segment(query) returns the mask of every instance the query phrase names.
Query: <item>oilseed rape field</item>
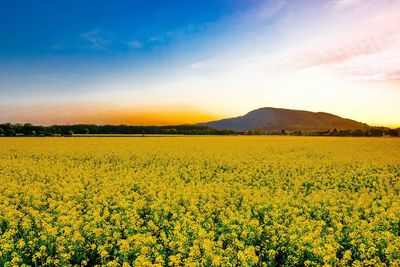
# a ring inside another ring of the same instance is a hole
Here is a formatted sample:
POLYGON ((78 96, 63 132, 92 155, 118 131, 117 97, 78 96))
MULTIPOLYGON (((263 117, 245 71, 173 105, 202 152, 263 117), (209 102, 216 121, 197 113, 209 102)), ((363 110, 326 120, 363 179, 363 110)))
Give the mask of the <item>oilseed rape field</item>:
POLYGON ((143 137, 39 138, 0 138, 0 266, 293 266, 400 266, 400 139, 392 138, 283 137, 247 136, 220 137, 143 137))

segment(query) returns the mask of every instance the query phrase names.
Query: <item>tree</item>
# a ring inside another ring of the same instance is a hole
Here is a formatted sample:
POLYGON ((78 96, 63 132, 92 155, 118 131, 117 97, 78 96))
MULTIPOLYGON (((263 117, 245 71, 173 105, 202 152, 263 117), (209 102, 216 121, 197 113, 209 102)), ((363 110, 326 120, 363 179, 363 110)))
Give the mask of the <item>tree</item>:
POLYGON ((358 130, 353 131, 352 136, 364 136, 364 132, 360 129, 356 129, 358 130))
POLYGON ((84 128, 83 131, 84 134, 89 134, 89 132, 90 132, 88 128, 84 128))
POLYGON ((45 131, 45 135, 48 136, 53 136, 56 132, 56 128, 54 126, 50 126, 46 128, 45 131))
POLYGON ((266 130, 265 132, 265 130, 261 128, 256 128, 258 129, 254 129, 254 131, 253 131, 255 135, 265 135, 266 130))
POLYGON ((394 129, 390 129, 388 132, 388 135, 396 137, 399 136, 399 132, 398 131, 394 129))
POLYGON ((383 131, 381 129, 377 128, 372 128, 371 130, 370 128, 369 134, 372 136, 383 136, 383 131))
POLYGON ((295 131, 291 132, 291 135, 300 136, 302 135, 302 133, 299 129, 298 131, 295 131))
POLYGON ((4 136, 5 134, 5 132, 3 128, 0 128, 0 136, 4 136))
POLYGON ((14 129, 8 129, 6 133, 7 136, 15 136, 16 134, 14 129))
POLYGON ((179 132, 174 128, 169 128, 165 130, 166 134, 176 134, 179 132))
POLYGON ((24 134, 24 135, 29 136, 36 136, 36 131, 32 130, 27 130, 29 131, 25 131, 24 134))

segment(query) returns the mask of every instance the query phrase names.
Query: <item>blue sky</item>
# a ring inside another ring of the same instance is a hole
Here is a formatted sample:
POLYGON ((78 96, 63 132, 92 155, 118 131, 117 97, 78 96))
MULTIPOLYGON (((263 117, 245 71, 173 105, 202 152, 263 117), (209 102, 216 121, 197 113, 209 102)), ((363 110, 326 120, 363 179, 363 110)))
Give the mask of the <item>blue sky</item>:
POLYGON ((154 120, 144 121, 146 112, 156 116, 155 110, 165 114, 166 110, 175 110, 174 117, 178 112, 189 114, 204 114, 204 116, 193 116, 193 120, 237 115, 262 106, 270 106, 330 112, 374 124, 397 125, 400 111, 394 99, 399 99, 400 56, 399 1, 361 1, 357 0, 303 1, 222 0, 208 1, 18 1, 0 1, 0 68, 0 121, 29 122, 41 124, 87 122, 100 123, 158 123, 154 120), (369 111, 378 97, 381 104, 379 113, 369 111))
POLYGON ((190 58, 200 57, 216 43, 225 29, 219 22, 254 6, 257 2, 245 1, 241 2, 229 1, 117 1, 45 1, 10 1, 1 3, 0 16, 0 23, 8 26, 0 28, 0 71, 3 82, 1 90, 17 97, 29 92, 39 95, 51 93, 56 100, 58 94, 74 94, 75 90, 84 91, 91 87, 92 83, 102 77, 112 77, 116 74, 127 74, 138 77, 137 82, 144 80, 138 76, 155 74, 159 75, 186 62, 190 58))
MULTIPOLYGON (((0 10, 0 23, 7 26, 0 28, 1 41, 0 48, 1 70, 6 73, 8 68, 14 75, 26 77, 26 72, 34 74, 40 72, 66 78, 72 75, 84 74, 90 76, 95 76, 101 73, 137 64, 142 68, 152 63, 162 63, 171 59, 169 55, 179 46, 181 49, 180 56, 188 52, 184 44, 194 37, 207 31, 211 24, 226 15, 236 13, 235 9, 244 7, 230 4, 224 1, 193 1, 119 1, 115 3, 111 1, 39 1, 3 1, 0 10)), ((194 43, 191 48, 198 49, 194 43)))
MULTIPOLYGON (((120 1, 116 3, 112 1, 26 1, 3 1, 2 8, 0 12, 2 25, 8 25, 0 30, 4 39, 1 44, 1 56, 6 58, 17 56, 41 57, 45 55, 60 55, 64 56, 75 55, 89 56, 106 54, 111 51, 114 55, 127 53, 130 49, 129 43, 134 41, 141 42, 141 48, 148 51, 156 46, 155 41, 169 41, 168 35, 184 30, 189 31, 199 31, 204 24, 215 21, 225 14, 235 12, 235 5, 230 5, 224 1, 195 1, 120 1)), ((138 48, 138 45, 133 45, 133 48, 138 48)))

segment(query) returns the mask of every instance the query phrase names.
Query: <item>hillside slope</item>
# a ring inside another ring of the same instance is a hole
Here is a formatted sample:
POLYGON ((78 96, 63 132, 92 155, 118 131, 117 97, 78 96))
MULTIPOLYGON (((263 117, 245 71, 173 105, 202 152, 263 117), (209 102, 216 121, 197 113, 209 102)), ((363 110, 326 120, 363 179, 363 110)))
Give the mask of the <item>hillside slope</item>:
POLYGON ((254 110, 242 116, 203 123, 199 124, 213 127, 217 129, 230 129, 238 131, 246 131, 256 129, 264 129, 268 131, 280 131, 283 129, 290 131, 300 130, 303 131, 314 131, 332 129, 342 130, 353 129, 366 129, 369 127, 367 124, 344 118, 332 114, 321 112, 314 112, 267 107, 254 110))

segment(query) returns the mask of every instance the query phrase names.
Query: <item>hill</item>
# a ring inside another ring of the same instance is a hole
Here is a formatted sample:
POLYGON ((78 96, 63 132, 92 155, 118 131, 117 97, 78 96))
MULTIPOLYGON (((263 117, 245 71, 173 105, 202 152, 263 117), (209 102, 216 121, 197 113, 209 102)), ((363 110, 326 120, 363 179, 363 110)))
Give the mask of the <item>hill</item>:
POLYGON ((358 129, 365 130, 369 128, 367 124, 344 118, 331 114, 323 112, 314 112, 299 110, 295 110, 267 107, 254 110, 242 116, 203 123, 199 124, 200 125, 209 126, 218 129, 229 129, 239 131, 247 131, 257 129, 263 129, 267 131, 280 131, 284 129, 288 131, 318 131, 330 129, 345 130, 354 130, 358 129))

